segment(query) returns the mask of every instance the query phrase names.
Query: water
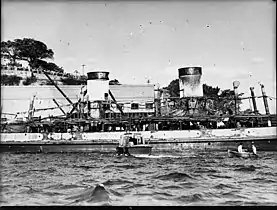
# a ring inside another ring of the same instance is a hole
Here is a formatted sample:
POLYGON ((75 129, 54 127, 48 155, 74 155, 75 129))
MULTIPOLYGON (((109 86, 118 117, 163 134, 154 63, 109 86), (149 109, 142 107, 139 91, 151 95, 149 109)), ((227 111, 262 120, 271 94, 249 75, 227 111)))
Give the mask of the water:
POLYGON ((277 205, 277 153, 271 152, 260 152, 258 159, 227 158, 227 152, 208 152, 188 150, 181 152, 155 152, 152 156, 126 157, 116 157, 112 154, 91 154, 87 153, 69 154, 1 154, 1 205, 123 205, 127 206, 150 205, 267 205, 277 205))

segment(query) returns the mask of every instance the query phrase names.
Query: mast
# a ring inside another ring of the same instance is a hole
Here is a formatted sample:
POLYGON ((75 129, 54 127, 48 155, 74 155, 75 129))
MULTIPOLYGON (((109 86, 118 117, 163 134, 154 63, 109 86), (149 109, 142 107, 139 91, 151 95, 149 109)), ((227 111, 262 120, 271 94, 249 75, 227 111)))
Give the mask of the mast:
POLYGON ((28 120, 31 121, 33 117, 34 113, 34 102, 36 95, 34 95, 30 101, 30 104, 28 112, 28 120))
POLYGON ((270 113, 269 110, 269 106, 268 105, 266 93, 264 89, 264 85, 262 84, 260 84, 263 98, 265 109, 267 115, 271 114, 270 113))
POLYGON ((258 112, 256 103, 254 91, 254 87, 250 87, 252 101, 254 110, 254 113, 257 114, 258 112))

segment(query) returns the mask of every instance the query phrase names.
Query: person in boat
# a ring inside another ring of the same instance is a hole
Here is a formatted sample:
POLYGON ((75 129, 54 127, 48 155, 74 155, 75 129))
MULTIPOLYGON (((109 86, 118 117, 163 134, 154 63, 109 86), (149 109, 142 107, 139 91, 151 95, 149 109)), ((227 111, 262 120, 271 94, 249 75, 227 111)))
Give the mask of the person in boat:
POLYGON ((257 150, 254 144, 254 142, 252 142, 252 150, 253 154, 257 155, 257 150))
POLYGON ((128 150, 129 142, 129 138, 131 137, 127 136, 124 136, 124 135, 120 137, 119 144, 119 148, 122 148, 118 151, 118 155, 122 155, 122 154, 126 156, 129 156, 130 154, 128 150))
POLYGON ((243 147, 243 143, 240 143, 238 147, 238 152, 240 153, 244 152, 242 148, 243 147))
POLYGON ((240 143, 238 147, 238 152, 241 153, 247 152, 247 149, 243 149, 243 143, 240 143))
POLYGON ((129 142, 130 138, 131 137, 127 136, 124 138, 123 151, 124 155, 126 156, 130 156, 130 154, 128 150, 129 142))

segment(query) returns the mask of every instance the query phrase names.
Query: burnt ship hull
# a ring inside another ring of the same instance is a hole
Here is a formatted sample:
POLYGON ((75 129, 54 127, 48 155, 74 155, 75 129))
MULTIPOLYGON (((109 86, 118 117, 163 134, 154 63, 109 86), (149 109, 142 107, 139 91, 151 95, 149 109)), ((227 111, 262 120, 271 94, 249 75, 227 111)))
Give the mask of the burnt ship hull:
MULTIPOLYGON (((184 150, 188 149, 218 151, 226 151, 227 149, 236 150, 239 142, 243 142, 245 148, 251 147, 251 142, 254 141, 258 151, 277 151, 277 145, 276 130, 275 126, 267 129, 262 128, 247 130, 225 129, 220 131, 226 134, 225 136, 216 135, 211 129, 208 133, 204 133, 198 130, 193 131, 170 131, 164 132, 160 131, 154 132, 147 132, 143 133, 145 139, 145 143, 152 147, 152 152, 159 151, 184 150), (192 134, 201 134, 203 135, 196 136, 192 134), (228 130, 230 135, 226 137, 228 130), (269 135, 264 135, 265 132, 269 135), (243 135, 247 133, 250 135, 243 135)), ((117 132, 112 132, 110 133, 85 133, 76 135, 63 133, 46 134, 27 134, 22 133, 18 134, 1 134, 0 152, 14 152, 49 153, 72 152, 96 152, 107 153, 116 152, 119 136, 123 133, 117 132)))
MULTIPOLYGON (((0 152, 21 153, 82 153, 86 152, 93 153, 116 153, 117 144, 88 144, 84 143, 80 144, 25 144, 19 143, 13 144, 0 144, 0 152)), ((225 151, 228 149, 237 150, 237 142, 223 142, 201 143, 176 143, 160 142, 156 142, 150 144, 152 148, 152 152, 159 151, 172 151, 176 150, 179 151, 183 151, 192 149, 194 150, 217 151, 225 151)), ((277 140, 260 140, 255 142, 258 151, 277 151, 277 140)), ((148 151, 133 151, 131 150, 130 154, 147 154, 152 153, 148 151)))

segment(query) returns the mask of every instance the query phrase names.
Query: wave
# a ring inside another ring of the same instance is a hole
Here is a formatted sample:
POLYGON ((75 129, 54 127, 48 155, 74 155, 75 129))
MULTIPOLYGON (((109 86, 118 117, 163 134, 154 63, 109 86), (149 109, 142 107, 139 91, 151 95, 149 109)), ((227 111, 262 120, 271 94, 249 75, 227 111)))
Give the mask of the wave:
MULTIPOLYGON (((104 169, 108 168, 109 169, 117 166, 117 164, 110 164, 106 165, 103 167, 104 169)), ((118 162, 116 163, 121 163, 119 162, 118 162)))
POLYGON ((95 166, 89 165, 73 165, 72 168, 81 168, 86 169, 97 168, 95 166))
POLYGON ((176 198, 176 200, 187 203, 194 202, 204 201, 205 200, 201 194, 197 193, 190 195, 184 195, 176 198))
POLYGON ((260 171, 256 174, 266 176, 271 176, 276 177, 277 175, 277 173, 269 172, 260 171))
POLYGON ((35 189, 29 186, 24 186, 29 189, 25 191, 27 192, 24 193, 30 194, 34 193, 38 193, 42 191, 41 189, 35 189))
POLYGON ((223 189, 227 188, 232 189, 237 189, 237 188, 229 184, 223 184, 221 183, 217 185, 213 188, 219 189, 223 189))
POLYGON ((173 197, 173 195, 169 193, 165 192, 155 192, 152 194, 153 198, 154 198, 158 200, 164 200, 170 198, 168 197, 173 197))
POLYGON ((112 189, 108 190, 110 191, 110 193, 114 195, 119 197, 123 197, 124 195, 123 194, 116 191, 112 189))
POLYGON ((115 185, 119 185, 128 183, 133 184, 133 182, 123 179, 110 179, 102 183, 103 185, 108 186, 115 185))
POLYGON ((48 196, 52 196, 50 197, 54 196, 56 196, 65 195, 63 193, 55 192, 48 191, 45 191, 41 194, 48 196))
MULTIPOLYGON (((227 201, 224 202, 218 204, 220 205, 222 205, 235 206, 233 205, 238 206, 255 206, 264 205, 267 203, 261 203, 253 201, 248 201, 234 200, 231 200, 227 201)), ((273 204, 273 205, 277 205, 275 204, 277 203, 273 204)))
POLYGON ((274 180, 266 178, 253 178, 252 181, 256 181, 266 183, 276 183, 276 180, 274 180))
POLYGON ((241 195, 237 194, 241 191, 237 190, 231 190, 233 191, 225 192, 221 193, 221 198, 224 198, 237 199, 235 198, 240 199, 250 199, 246 196, 241 195))
POLYGON ((27 164, 29 162, 27 161, 23 161, 13 160, 15 161, 11 161, 10 164, 16 164, 14 165, 21 164, 27 164))
POLYGON ((193 171, 195 173, 218 173, 219 171, 213 169, 203 168, 199 168, 193 171))
POLYGON ((134 187, 134 189, 145 186, 144 184, 140 184, 136 183, 138 184, 129 184, 125 186, 121 187, 121 189, 133 189, 134 187))
POLYGON ((129 169, 134 169, 144 167, 144 165, 138 165, 132 164, 134 165, 128 164, 124 164, 126 165, 119 165, 115 166, 118 168, 129 169))
POLYGON ((92 205, 167 205, 276 205, 276 194, 274 190, 276 186, 276 153, 268 160, 261 159, 257 161, 249 160, 230 159, 220 160, 217 155, 206 153, 197 154, 193 151, 189 153, 156 153, 152 156, 125 158, 116 158, 111 155, 106 155, 101 158, 95 155, 90 156, 75 154, 41 154, 36 162, 36 156, 19 156, 3 155, 5 167, 2 174, 2 191, 5 196, 4 203, 0 201, 0 205, 92 205), (104 185, 102 189, 95 189, 100 182, 104 185), (19 164, 13 164, 16 160, 19 164), (195 155, 198 157, 190 158, 195 155))
POLYGON ((161 189, 174 189, 172 190, 177 189, 184 189, 178 185, 169 185, 167 186, 161 187, 161 189))
POLYGON ((210 177, 218 178, 222 178, 229 179, 233 177, 225 175, 212 174, 207 175, 210 177))
POLYGON ((153 177, 154 179, 167 180, 180 181, 184 181, 189 179, 193 179, 193 177, 185 173, 173 172, 174 173, 164 174, 166 175, 155 176, 153 177))
POLYGON ((83 186, 73 184, 65 185, 67 184, 58 183, 60 184, 51 185, 43 189, 47 189, 60 190, 64 190, 76 188, 80 188, 83 186))
POLYGON ((69 200, 73 201, 66 205, 68 205, 77 204, 81 202, 95 203, 102 202, 107 202, 110 200, 110 196, 108 191, 105 188, 103 184, 98 184, 94 187, 89 187, 88 189, 84 190, 77 194, 66 198, 66 200, 69 200))
POLYGON ((242 206, 244 202, 239 200, 230 200, 232 201, 228 200, 230 201, 226 201, 218 204, 221 205, 229 205, 227 206, 232 205, 233 206, 234 205, 238 206, 242 206))
POLYGON ((37 169, 34 169, 30 170, 30 173, 35 172, 43 172, 52 173, 57 171, 55 168, 51 167, 47 168, 37 169))
POLYGON ((240 167, 236 169, 233 170, 235 171, 250 172, 257 170, 256 169, 256 167, 252 165, 249 166, 246 166, 240 167))

